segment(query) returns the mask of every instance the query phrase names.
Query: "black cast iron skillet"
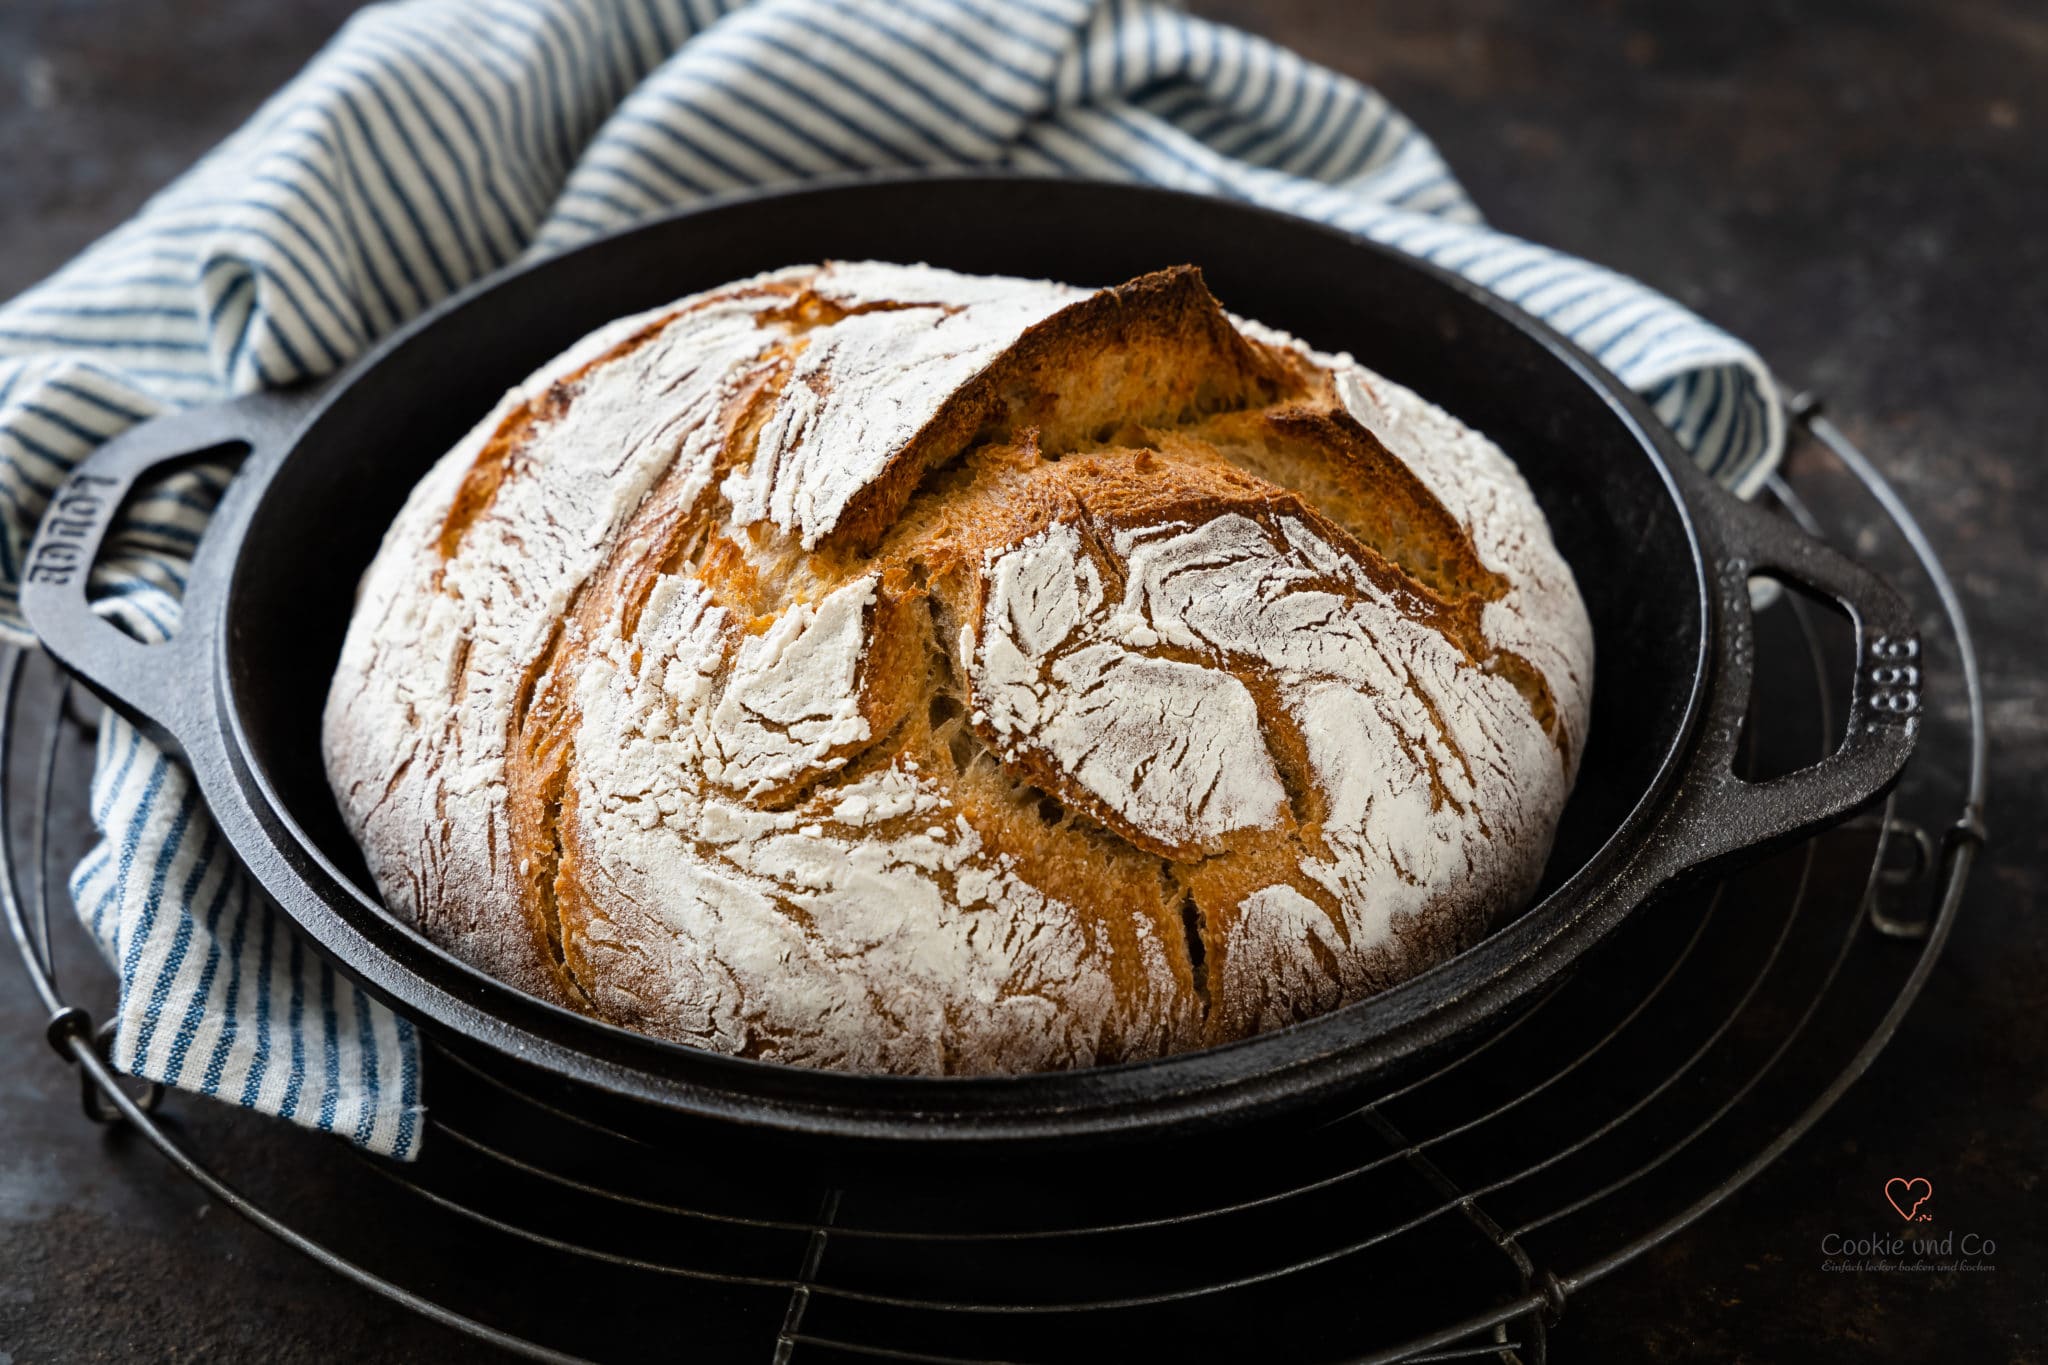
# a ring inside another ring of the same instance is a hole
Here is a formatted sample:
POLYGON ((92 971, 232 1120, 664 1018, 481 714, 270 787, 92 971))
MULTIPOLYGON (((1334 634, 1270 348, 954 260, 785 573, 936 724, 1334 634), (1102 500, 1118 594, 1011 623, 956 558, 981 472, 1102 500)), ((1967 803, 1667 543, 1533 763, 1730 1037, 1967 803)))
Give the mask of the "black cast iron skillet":
POLYGON ((1895 592, 1863 569, 1709 484, 1637 398, 1556 333, 1445 272, 1333 230, 1237 203, 1137 187, 1003 177, 856 181, 704 206, 489 279, 418 318, 328 385, 157 419, 101 447, 59 489, 29 557, 22 605, 49 652, 159 742, 185 755, 227 839, 279 905, 343 968, 453 1047, 545 1076, 558 1093, 637 1113, 878 1140, 1055 1139, 1192 1129, 1345 1094, 1513 1010, 1676 877, 1797 837, 1862 805, 1896 779, 1916 736, 1913 693, 1884 685, 1918 650, 1911 616, 1895 592), (889 259, 1106 285, 1173 263, 1196 262, 1226 306, 1386 372, 1488 433, 1516 460, 1540 501, 1592 613, 1598 652, 1591 737, 1539 901, 1475 948, 1394 989, 1325 1016, 1245 1042, 1151 1062, 1014 1078, 912 1079, 818 1072, 716 1055, 646 1038, 538 1001, 473 971, 382 910, 328 792, 319 749, 319 717, 358 579, 409 488, 510 386, 599 323, 762 270, 829 257, 889 259), (1750 688, 1752 637, 1747 582, 1764 572, 1834 600, 1855 620, 1858 660, 1848 731, 1837 751, 1811 768, 1755 785, 1735 778, 1730 764, 1750 688), (198 550, 176 639, 145 647, 88 610, 85 574, 121 501, 141 476, 177 460, 239 448, 249 453, 198 550))

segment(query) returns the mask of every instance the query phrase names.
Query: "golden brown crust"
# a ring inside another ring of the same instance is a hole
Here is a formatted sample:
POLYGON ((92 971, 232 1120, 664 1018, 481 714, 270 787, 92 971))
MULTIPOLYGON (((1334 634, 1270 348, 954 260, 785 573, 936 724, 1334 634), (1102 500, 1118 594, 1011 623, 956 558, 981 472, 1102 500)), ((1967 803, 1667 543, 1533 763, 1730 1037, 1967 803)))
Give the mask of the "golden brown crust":
POLYGON ((1533 882, 1568 780, 1590 672, 1582 612, 1534 511, 1496 453, 1476 457, 1490 503, 1403 460, 1361 417, 1331 361, 1239 330, 1187 266, 1089 295, 873 266, 769 276, 639 319, 501 410, 415 497, 372 577, 328 711, 329 770, 388 895, 456 950, 559 1001, 648 1031, 750 1056, 886 1071, 1001 1071, 1124 1060, 1242 1036, 1358 998, 1458 949, 1533 882), (901 432, 856 481, 799 467, 819 433, 861 429, 856 378, 901 432), (402 821, 424 801, 450 848, 481 811, 489 848, 423 860, 402 821), (452 674, 446 711, 410 748, 388 734, 396 706, 413 716, 436 668, 452 674), (928 349, 931 374, 889 371, 889 347, 945 327, 964 339, 928 349), (1556 638, 1569 675, 1557 682, 1521 651, 1556 638))
POLYGON ((956 458, 971 444, 1005 441, 1028 428, 1046 453, 1057 454, 1104 442, 1125 424, 1173 423, 1204 412, 1230 411, 1306 391, 1306 373, 1276 352, 1248 341, 1230 324, 1195 267, 1185 265, 1152 273, 1089 296, 1026 330, 995 362, 962 386, 851 502, 825 546, 857 554, 872 547, 895 523, 915 487, 930 471, 956 458))

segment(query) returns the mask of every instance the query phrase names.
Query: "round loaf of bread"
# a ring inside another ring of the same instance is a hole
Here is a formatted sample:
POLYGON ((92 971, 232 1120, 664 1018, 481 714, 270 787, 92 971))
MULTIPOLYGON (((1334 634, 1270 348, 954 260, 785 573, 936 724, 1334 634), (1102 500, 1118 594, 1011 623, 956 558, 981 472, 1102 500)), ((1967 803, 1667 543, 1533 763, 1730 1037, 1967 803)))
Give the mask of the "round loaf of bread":
POLYGON ((1222 311, 1194 268, 1168 269, 1105 291, 870 262, 782 269, 624 320, 589 337, 513 392, 416 487, 366 575, 324 716, 325 759, 336 796, 389 908, 475 967, 560 1004, 664 1038, 748 1057, 861 1072, 1017 1073, 1146 1058, 1244 1037, 1362 998, 1465 948, 1536 887, 1585 736, 1593 674, 1588 616, 1529 489, 1496 446, 1404 388, 1222 311))

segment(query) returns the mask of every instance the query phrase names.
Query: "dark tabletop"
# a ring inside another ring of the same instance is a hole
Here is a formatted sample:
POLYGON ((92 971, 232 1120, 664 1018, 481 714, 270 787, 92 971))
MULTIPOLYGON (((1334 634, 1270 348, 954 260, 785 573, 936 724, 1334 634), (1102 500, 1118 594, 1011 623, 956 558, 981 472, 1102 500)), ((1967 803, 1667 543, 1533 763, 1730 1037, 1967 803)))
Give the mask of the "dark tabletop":
MULTIPOLYGON (((1786 1157, 1696 1227, 1576 1299, 1552 1336, 1558 1360, 2048 1360, 2048 952, 2040 830, 2048 820, 2048 541, 2039 522, 2048 481, 2048 13, 2034 0, 1655 3, 1456 0, 1420 5, 1202 0, 1195 9, 1265 33, 1376 86, 1431 133, 1493 223, 1636 274, 1753 342, 1788 383, 1816 388, 1921 516, 1969 604, 1992 724, 1991 845, 1945 957, 1895 1040, 1863 1081, 1786 1157), (1996 1272, 1980 1276, 1824 1275, 1809 1248, 1839 1215, 1841 1195, 1903 1170, 1940 1170, 1944 1207, 2002 1232, 1996 1272)), ((0 1362, 489 1358, 286 1254, 140 1152, 115 1150, 77 1115, 74 1079, 37 1040, 42 1023, 11 963, 0 965, 0 1362)), ((0 298, 32 282, 109 227, 243 118, 343 22, 348 0, 0 0, 0 298)))

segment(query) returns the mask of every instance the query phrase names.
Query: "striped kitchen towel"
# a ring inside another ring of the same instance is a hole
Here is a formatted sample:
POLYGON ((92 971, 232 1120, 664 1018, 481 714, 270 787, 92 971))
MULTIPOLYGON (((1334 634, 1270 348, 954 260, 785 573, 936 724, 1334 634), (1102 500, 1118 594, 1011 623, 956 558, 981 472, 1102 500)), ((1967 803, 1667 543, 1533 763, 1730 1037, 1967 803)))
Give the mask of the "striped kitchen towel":
MULTIPOLYGON (((1741 493, 1755 490, 1778 457, 1784 436, 1772 380, 1751 349, 1654 292, 1609 271, 1488 229, 1427 138, 1373 91, 1266 42, 1151 0, 621 0, 409 0, 368 8, 240 131, 74 263, 0 309, 0 634, 26 643, 15 597, 22 552, 55 484, 97 442, 157 412, 328 374, 419 309, 496 268, 716 194, 862 169, 985 166, 1143 181, 1237 197, 1339 226, 1446 266, 1553 322, 1644 395, 1706 470, 1741 493)), ((397 1157, 411 1156, 419 1139, 418 1048, 412 1031, 309 953, 229 859, 184 773, 119 718, 107 719, 99 746, 93 810, 105 837, 73 878, 79 912, 122 979, 115 1057, 122 1070, 285 1116, 397 1157)), ((94 580, 105 611, 150 640, 174 631, 185 563, 229 472, 202 466, 163 479, 134 500, 94 580)))

